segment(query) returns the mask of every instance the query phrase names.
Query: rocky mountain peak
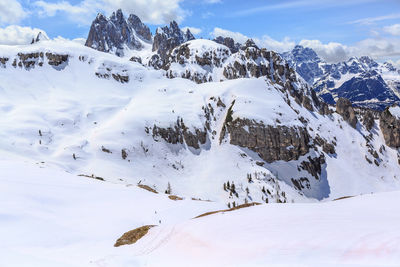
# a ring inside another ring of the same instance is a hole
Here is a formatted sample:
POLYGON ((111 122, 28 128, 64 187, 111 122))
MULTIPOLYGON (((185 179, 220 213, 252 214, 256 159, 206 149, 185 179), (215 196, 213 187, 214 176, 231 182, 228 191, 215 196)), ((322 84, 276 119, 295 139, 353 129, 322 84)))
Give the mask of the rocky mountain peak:
POLYGON ((129 26, 133 28, 136 32, 139 37, 146 41, 151 41, 152 39, 152 35, 148 26, 147 26, 143 23, 142 22, 139 17, 133 14, 130 14, 127 21, 129 26))
POLYGON ((304 47, 300 45, 296 45, 292 51, 291 52, 295 60, 299 62, 321 62, 321 60, 317 54, 313 49, 308 47, 304 47))
POLYGON ((41 32, 39 32, 36 37, 37 38, 32 38, 31 44, 33 44, 38 42, 42 40, 49 40, 49 39, 46 35, 41 32))
POLYGON ((114 11, 110 17, 110 20, 114 22, 115 23, 117 23, 122 24, 127 22, 125 21, 123 13, 121 9, 118 9, 115 13, 114 11))
POLYGON ((172 21, 169 26, 162 27, 157 28, 154 38, 152 50, 157 52, 161 58, 165 58, 170 51, 174 48, 185 42, 195 39, 189 29, 185 32, 182 31, 176 21, 172 21))
POLYGON ((123 56, 124 52, 123 51, 125 47, 137 50, 141 49, 143 45, 140 40, 151 40, 151 34, 149 28, 143 24, 137 16, 133 15, 129 16, 130 19, 126 20, 124 15, 121 9, 119 9, 115 12, 113 12, 109 19, 102 14, 98 14, 92 24, 85 45, 87 46, 103 52, 112 52, 119 56, 123 56))
POLYGON ((245 43, 241 48, 243 50, 244 50, 251 47, 258 49, 259 49, 258 47, 252 39, 248 39, 245 43))

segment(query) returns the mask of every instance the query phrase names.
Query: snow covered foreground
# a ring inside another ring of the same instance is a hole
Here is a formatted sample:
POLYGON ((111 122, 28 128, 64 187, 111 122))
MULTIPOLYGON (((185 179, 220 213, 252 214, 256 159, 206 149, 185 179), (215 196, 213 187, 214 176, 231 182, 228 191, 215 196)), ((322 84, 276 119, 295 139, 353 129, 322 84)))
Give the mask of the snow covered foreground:
POLYGON ((203 212, 226 208, 219 203, 192 200, 172 201, 162 194, 154 194, 136 187, 87 179, 49 168, 42 168, 29 162, 2 159, 0 163, 1 174, 0 179, 0 228, 0 266, 344 266, 400 266, 400 206, 396 204, 400 199, 400 192, 374 194, 323 203, 293 204, 269 204, 192 219, 203 212), (112 245, 124 232, 146 224, 158 224, 147 235, 135 244, 116 248, 112 245))

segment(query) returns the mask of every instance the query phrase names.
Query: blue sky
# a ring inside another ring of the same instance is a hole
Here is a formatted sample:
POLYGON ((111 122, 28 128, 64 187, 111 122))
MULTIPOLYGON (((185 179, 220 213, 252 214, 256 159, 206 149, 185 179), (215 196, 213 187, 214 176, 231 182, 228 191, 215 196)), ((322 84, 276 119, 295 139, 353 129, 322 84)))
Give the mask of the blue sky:
MULTIPOLYGON (((27 35, 28 29, 36 28, 45 31, 50 38, 61 36, 68 39, 86 38, 90 24, 98 11, 108 15, 120 6, 126 14, 136 13, 154 30, 157 26, 162 25, 173 19, 177 20, 181 26, 194 27, 198 37, 211 38, 216 35, 229 35, 240 41, 248 37, 254 38, 259 45, 281 52, 289 49, 298 43, 314 48, 320 56, 330 61, 342 60, 352 54, 356 55, 367 54, 379 60, 392 60, 396 62, 400 59, 400 1, 396 0, 266 0, 146 0, 0 0, 0 44, 11 24, 14 31, 20 27, 28 27, 22 32, 27 35)), ((15 43, 21 42, 24 38, 19 38, 15 43)), ((12 34, 7 34, 8 38, 12 40, 12 34)))

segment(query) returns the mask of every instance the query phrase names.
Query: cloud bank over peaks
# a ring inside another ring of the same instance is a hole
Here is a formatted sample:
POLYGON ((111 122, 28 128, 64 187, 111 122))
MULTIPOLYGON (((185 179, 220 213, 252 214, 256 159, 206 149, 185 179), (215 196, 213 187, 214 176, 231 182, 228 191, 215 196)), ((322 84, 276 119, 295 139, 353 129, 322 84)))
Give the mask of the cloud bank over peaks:
POLYGON ((0 44, 7 45, 23 45, 30 44, 32 40, 32 38, 36 38, 39 32, 42 32, 43 36, 48 39, 48 37, 45 31, 37 28, 26 27, 22 27, 17 25, 11 25, 4 28, 0 28, 0 44))
POLYGON ((99 12, 104 12, 108 15, 118 9, 122 9, 125 14, 134 14, 140 17, 143 22, 154 24, 161 24, 168 23, 173 20, 181 22, 188 13, 181 6, 182 0, 153 0, 149 1, 137 0, 84 0, 75 5, 65 1, 52 2, 40 0, 33 3, 39 10, 39 15, 51 17, 54 16, 59 12, 65 13, 72 19, 76 21, 77 19, 82 24, 90 24, 94 16, 99 12))
MULTIPOLYGON (((299 41, 298 44, 303 46, 312 48, 321 58, 329 63, 335 63, 344 61, 353 56, 369 56, 377 60, 386 60, 392 57, 400 56, 400 39, 383 37, 377 34, 377 37, 365 39, 356 43, 352 46, 348 46, 337 42, 324 43, 319 40, 312 40, 304 39, 299 41)), ((280 41, 274 39, 267 35, 265 35, 261 38, 252 38, 258 46, 263 47, 278 52, 285 52, 291 50, 297 43, 288 37, 286 37, 280 41)), ((251 38, 239 32, 235 32, 216 27, 210 34, 213 38, 218 36, 229 37, 233 38, 237 42, 242 43, 251 38)), ((397 26, 389 29, 394 33, 397 33, 397 26)))

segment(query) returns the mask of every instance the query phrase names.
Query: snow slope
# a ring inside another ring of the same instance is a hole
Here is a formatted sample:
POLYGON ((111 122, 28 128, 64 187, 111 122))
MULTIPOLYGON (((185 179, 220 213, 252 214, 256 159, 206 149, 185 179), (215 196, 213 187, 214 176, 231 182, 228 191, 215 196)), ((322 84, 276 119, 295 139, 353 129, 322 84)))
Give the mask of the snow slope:
MULTIPOLYGON (((2 204, 0 208, 0 234, 2 241, 0 248, 0 266, 89 266, 95 260, 104 256, 119 252, 119 248, 114 248, 113 244, 124 232, 143 225, 149 225, 170 224, 194 217, 200 213, 225 207, 222 203, 189 200, 175 201, 168 199, 166 195, 152 193, 132 185, 114 184, 69 174, 65 172, 51 168, 44 168, 42 165, 12 157, 12 160, 0 159, 0 200, 2 204)), ((97 267, 102 264, 92 264, 97 267)))
MULTIPOLYGON (((194 266, 357 266, 398 266, 400 259, 400 230, 398 226, 400 219, 400 207, 395 204, 400 198, 400 192, 375 194, 325 203, 309 204, 274 204, 257 206, 225 213, 221 213, 182 222, 172 227, 163 226, 158 228, 153 228, 148 235, 131 247, 131 252, 143 265, 152 266, 183 266, 189 262, 194 266), (168 239, 164 241, 160 239, 168 233, 168 239)), ((129 264, 121 257, 104 261, 110 264, 116 262, 129 264)))
POLYGON ((396 203, 400 200, 399 192, 372 194, 332 202, 308 204, 268 204, 192 219, 202 213, 226 208, 223 203, 190 200, 172 201, 162 194, 154 194, 136 187, 117 184, 81 177, 8 155, 8 159, 0 158, 0 202, 0 234, 2 241, 0 247, 0 266, 99 266, 207 266, 286 266, 398 266, 400 259, 400 208, 396 203), (158 225, 135 244, 114 248, 113 244, 124 232, 146 224, 158 225))

